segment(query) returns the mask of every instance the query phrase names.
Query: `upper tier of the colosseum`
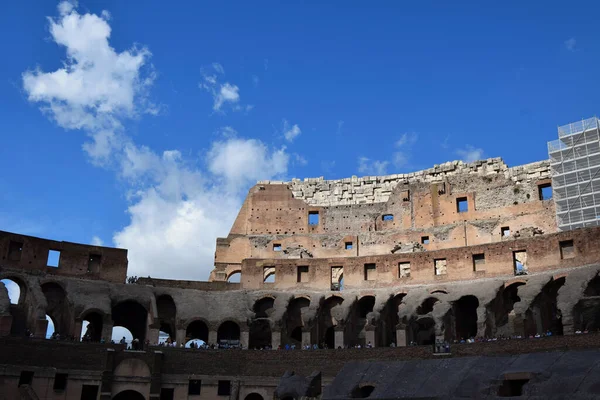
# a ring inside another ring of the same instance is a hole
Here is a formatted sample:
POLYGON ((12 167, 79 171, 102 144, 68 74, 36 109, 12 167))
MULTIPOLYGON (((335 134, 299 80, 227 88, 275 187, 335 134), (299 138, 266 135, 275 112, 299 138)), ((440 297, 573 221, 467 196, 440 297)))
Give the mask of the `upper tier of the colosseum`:
POLYGON ((460 175, 470 175, 487 176, 502 175, 516 183, 528 182, 534 180, 550 178, 550 163, 546 160, 513 167, 508 167, 500 157, 466 163, 459 161, 450 161, 425 170, 404 174, 397 174, 378 176, 353 177, 334 180, 326 180, 322 177, 316 178, 294 179, 290 182, 278 181, 259 181, 258 184, 281 184, 291 186, 293 197, 304 201, 310 206, 329 206, 376 203, 387 202, 394 189, 399 183, 431 183, 440 182, 447 178, 460 175))

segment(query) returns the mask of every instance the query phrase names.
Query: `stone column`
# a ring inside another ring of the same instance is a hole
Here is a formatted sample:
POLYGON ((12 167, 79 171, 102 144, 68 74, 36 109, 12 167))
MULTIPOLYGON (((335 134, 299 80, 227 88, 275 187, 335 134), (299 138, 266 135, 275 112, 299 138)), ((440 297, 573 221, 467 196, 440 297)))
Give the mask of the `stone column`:
MULTIPOLYGON (((160 332, 159 328, 149 325, 147 331, 147 335, 146 340, 150 340, 149 341, 152 345, 157 344, 158 344, 159 338, 159 332, 160 332)), ((138 339, 142 340, 139 338, 138 338, 138 339)))
POLYGON ((176 341, 178 344, 183 343, 184 343, 185 346, 186 338, 186 329, 177 329, 176 332, 176 341))
POLYGON ((344 329, 341 325, 336 325, 334 328, 334 346, 337 350, 338 347, 344 348, 344 329))
POLYGON ((368 324, 365 328, 365 346, 367 346, 369 341, 374 348, 376 346, 375 335, 375 326, 368 324))
POLYGON ((35 322, 34 336, 37 338, 46 338, 46 334, 48 326, 48 322, 45 318, 43 319, 37 319, 35 322))
POLYGON ((208 343, 217 345, 217 337, 218 339, 217 331, 211 330, 209 330, 208 337, 208 343))
POLYGON ((396 346, 399 347, 405 347, 407 344, 407 338, 406 327, 402 324, 398 324, 396 327, 396 346))
POLYGON ((311 345, 311 335, 310 328, 306 328, 308 329, 306 331, 303 327, 302 334, 302 346, 311 345))
POLYGON ((240 336, 240 343, 243 349, 248 349, 249 343, 249 331, 241 331, 240 336))
POLYGON ((486 307, 482 306, 477 308, 477 336, 480 337, 485 337, 487 313, 486 307))
POLYGON ((10 335, 12 325, 12 321, 13 317, 10 315, 6 315, 8 316, 0 316, 0 337, 10 335))
POLYGON ((281 344, 281 332, 279 331, 272 331, 272 335, 271 333, 272 339, 272 343, 271 345, 273 350, 276 350, 281 344))
POLYGON ((101 337, 102 338, 104 339, 106 343, 110 343, 110 342, 112 338, 112 332, 114 325, 112 319, 104 319, 103 321, 101 337))

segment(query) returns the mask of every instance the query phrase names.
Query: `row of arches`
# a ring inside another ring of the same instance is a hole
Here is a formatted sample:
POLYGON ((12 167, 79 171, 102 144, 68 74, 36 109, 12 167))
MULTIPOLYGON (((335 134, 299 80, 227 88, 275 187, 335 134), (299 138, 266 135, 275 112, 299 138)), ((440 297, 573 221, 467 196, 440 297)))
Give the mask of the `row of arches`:
MULTIPOLYGON (((314 300, 307 296, 295 296, 285 302, 285 310, 275 313, 276 297, 284 294, 261 297, 254 302, 251 317, 244 322, 225 321, 216 328, 216 340, 241 340, 241 331, 248 331, 248 347, 253 348, 264 348, 276 343, 300 346, 307 343, 335 347, 336 340, 350 346, 363 345, 372 340, 375 346, 386 346, 396 342, 397 328, 402 325, 406 331, 406 341, 421 344, 430 344, 441 334, 450 340, 481 336, 493 337, 518 333, 528 336, 548 332, 563 334, 562 312, 557 302, 559 291, 566 283, 566 277, 556 277, 548 280, 534 297, 523 306, 520 294, 528 292, 529 284, 524 280, 508 284, 498 289, 493 298, 485 297, 485 304, 475 295, 465 295, 459 298, 451 297, 444 290, 437 290, 422 298, 409 314, 399 312, 406 305, 404 293, 389 296, 383 303, 374 294, 351 299, 334 294, 314 300), (272 340, 274 330, 281 339, 272 340)), ((156 296, 156 315, 149 315, 148 307, 134 300, 125 300, 113 305, 110 314, 91 309, 80 315, 75 315, 64 288, 57 282, 46 282, 40 285, 42 293, 46 300, 46 314, 49 328, 63 334, 76 332, 77 322, 81 323, 79 335, 93 341, 108 340, 106 325, 126 331, 128 340, 136 338, 143 342, 147 337, 149 326, 159 330, 162 336, 175 339, 178 329, 185 329, 186 339, 209 342, 209 325, 206 320, 196 319, 182 325, 177 313, 177 307, 170 295, 156 296)), ((600 276, 586 282, 582 297, 575 305, 572 312, 574 330, 600 330, 600 276)), ((2 279, 9 292, 13 317, 12 333, 24 333, 28 323, 27 287, 17 279, 2 279)))

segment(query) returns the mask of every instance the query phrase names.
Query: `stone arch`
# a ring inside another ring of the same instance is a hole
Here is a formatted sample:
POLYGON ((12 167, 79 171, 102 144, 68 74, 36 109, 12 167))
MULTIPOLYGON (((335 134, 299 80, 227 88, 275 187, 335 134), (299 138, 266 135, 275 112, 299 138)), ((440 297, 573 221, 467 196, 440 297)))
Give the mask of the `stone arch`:
POLYGON ((310 306, 310 299, 305 296, 296 296, 289 301, 283 318, 282 335, 282 344, 287 344, 299 346, 302 344, 302 331, 305 327, 307 321, 304 320, 304 315, 308 310, 310 306))
POLYGON ((541 292, 535 297, 530 306, 525 313, 524 328, 526 336, 546 333, 548 331, 555 335, 563 335, 562 315, 557 303, 558 290, 565 284, 567 278, 563 277, 556 280, 552 279, 542 287, 541 292))
POLYGON ((269 295, 268 296, 264 296, 256 300, 253 306, 254 316, 250 322, 249 327, 249 348, 251 349, 271 347, 272 342, 272 322, 270 317, 274 309, 274 304, 275 298, 269 295))
MULTIPOLYGON (((99 342, 102 338, 103 324, 105 315, 102 311, 98 309, 93 308, 85 311, 81 313, 79 319, 81 319, 82 323, 82 330, 80 334, 83 341, 99 342), (87 321, 87 325, 83 324, 84 321, 87 321)), ((105 338, 105 340, 109 339, 111 338, 105 338)))
POLYGON ((189 322, 186 328, 186 343, 191 340, 196 339, 202 340, 204 343, 208 343, 209 337, 209 330, 208 326, 209 326, 208 322, 202 318, 195 318, 189 322))
POLYGON ((54 324, 55 331, 63 337, 67 336, 71 334, 74 321, 71 309, 64 286, 54 280, 49 280, 41 284, 41 289, 47 303, 45 313, 50 316, 54 324))
POLYGON ((334 316, 332 312, 335 307, 340 307, 344 300, 343 296, 331 295, 322 300, 319 308, 317 320, 318 320, 318 343, 329 348, 335 348, 335 336, 334 327, 338 325, 338 321, 334 316))
POLYGON ((400 306, 402 303, 406 295, 405 293, 399 293, 401 294, 391 295, 384 305, 379 322, 379 335, 377 335, 377 346, 388 346, 392 343, 396 344, 396 333, 397 327, 400 322, 400 319, 398 315, 400 306))
POLYGON ((255 301, 253 306, 253 310, 255 314, 255 318, 268 318, 274 308, 275 297, 271 296, 265 296, 260 298, 255 301))
POLYGON ((249 394, 243 399, 246 400, 264 400, 263 396, 255 392, 249 394))
POLYGON ((145 342, 147 331, 147 326, 148 312, 146 308, 138 302, 134 300, 124 300, 113 306, 111 313, 114 326, 122 326, 130 331, 134 339, 138 338, 141 343, 145 342))
MULTIPOLYGON (((1 274, 0 279, 2 281, 6 281, 14 283, 18 288, 19 293, 17 299, 11 299, 11 304, 18 305, 23 305, 26 300, 28 289, 28 285, 24 280, 19 277, 9 274, 1 274)), ((7 289, 8 291, 8 286, 7 289)))
POLYGON ((466 295, 453 302, 450 310, 447 314, 445 320, 445 327, 446 329, 445 336, 447 340, 457 339, 458 340, 473 338, 477 336, 477 321, 478 323, 477 309, 479 306, 479 299, 473 295, 466 295))
POLYGON ((226 281, 230 283, 237 283, 241 282, 241 277, 242 273, 241 269, 235 269, 228 273, 227 276, 226 281))
POLYGON ((120 392, 112 398, 114 399, 112 400, 145 400, 145 398, 142 394, 137 391, 133 390, 125 390, 120 392))
POLYGON ((240 341, 240 327, 238 323, 232 320, 224 320, 219 326, 217 333, 217 340, 219 344, 223 341, 240 341))
POLYGON ((486 321, 486 329, 485 333, 487 337, 510 336, 516 332, 515 325, 517 320, 517 316, 514 308, 515 304, 522 300, 518 295, 519 287, 526 285, 526 281, 522 280, 514 280, 509 284, 505 284, 499 288, 494 299, 486 307, 487 316, 486 321))
POLYGON ((344 342, 350 346, 360 345, 364 347, 367 343, 366 336, 366 327, 371 323, 368 319, 369 314, 373 312, 376 301, 375 296, 369 294, 361 297, 353 304, 348 317, 348 321, 345 326, 344 336, 345 338, 344 342))
POLYGON ((575 331, 595 331, 600 330, 600 275, 595 275, 587 284, 583 292, 583 296, 577 302, 573 308, 573 327, 575 331))
POLYGON ((443 294, 447 295, 448 294, 447 290, 441 288, 437 288, 430 291, 430 293, 431 295, 436 294, 443 294))
POLYGON ((159 330, 169 335, 171 339, 175 339, 176 331, 177 314, 177 310, 176 305, 171 295, 167 294, 163 294, 156 297, 156 301, 158 318, 158 322, 160 326, 159 330))
POLYGON ((0 279, 6 281, 5 286, 9 293, 10 307, 10 313, 12 317, 11 331, 11 335, 21 336, 26 334, 30 323, 29 318, 31 314, 30 307, 28 303, 28 292, 29 288, 26 281, 17 276, 10 274, 1 274, 0 279), (16 299, 10 298, 12 285, 16 285, 18 292, 16 299))
POLYGON ((430 313, 433 311, 434 305, 440 301, 437 297, 430 296, 423 300, 423 301, 419 306, 416 311, 417 316, 418 315, 425 315, 430 313))

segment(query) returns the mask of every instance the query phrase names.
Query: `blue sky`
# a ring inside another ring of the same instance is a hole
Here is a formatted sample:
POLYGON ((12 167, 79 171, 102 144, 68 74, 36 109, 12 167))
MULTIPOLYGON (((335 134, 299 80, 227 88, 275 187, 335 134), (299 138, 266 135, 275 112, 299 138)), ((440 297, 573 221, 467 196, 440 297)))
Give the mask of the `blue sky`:
POLYGON ((205 280, 212 267, 215 237, 226 235, 248 188, 259 179, 284 179, 323 176, 330 179, 359 175, 407 172, 423 169, 450 160, 465 160, 501 156, 511 166, 547 158, 546 142, 556 137, 556 126, 597 114, 599 44, 595 18, 600 6, 593 2, 508 2, 484 6, 479 2, 417 2, 303 2, 298 4, 237 2, 145 1, 143 8, 134 2, 83 0, 78 3, 5 2, 0 20, 5 36, 0 86, 0 163, 5 173, 0 175, 0 229, 56 239, 129 248, 130 274, 205 280))

